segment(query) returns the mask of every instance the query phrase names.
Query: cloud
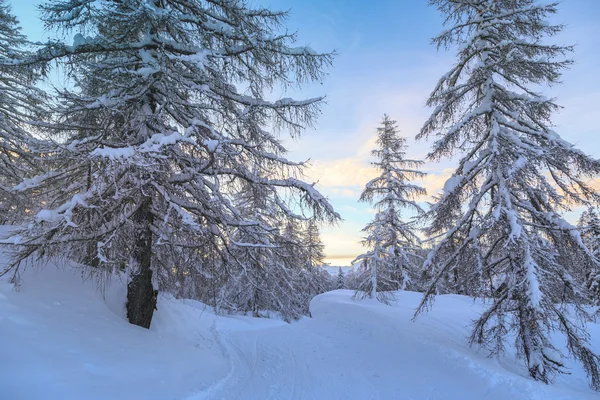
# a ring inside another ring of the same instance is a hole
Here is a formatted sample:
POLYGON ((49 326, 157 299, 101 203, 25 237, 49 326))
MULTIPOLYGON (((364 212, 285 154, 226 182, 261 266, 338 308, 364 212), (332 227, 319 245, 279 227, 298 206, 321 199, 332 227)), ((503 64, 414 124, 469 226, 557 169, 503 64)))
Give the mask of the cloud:
POLYGON ((361 187, 377 175, 377 170, 373 167, 367 164, 367 160, 357 157, 347 158, 329 160, 321 160, 313 162, 310 168, 305 171, 308 177, 318 182, 321 187, 329 188, 336 187, 361 187))
POLYGON ((443 168, 439 170, 427 171, 427 175, 423 178, 415 181, 415 184, 421 185, 423 187, 427 190, 427 197, 421 200, 432 200, 434 196, 438 194, 442 189, 445 183, 450 177, 454 171, 454 168, 449 167, 447 168, 443 168))
POLYGON ((322 239, 326 249, 326 262, 336 265, 350 265, 350 262, 365 250, 360 242, 362 238, 362 234, 359 227, 352 223, 347 223, 337 228, 325 229, 322 233, 322 239))
POLYGON ((332 266, 351 266, 352 261, 357 257, 353 256, 341 256, 339 257, 329 257, 325 259, 325 262, 332 266))
MULTIPOLYGON (((368 160, 364 158, 355 157, 326 161, 316 161, 306 172, 307 177, 317 182, 322 191, 329 195, 349 197, 355 196, 358 199, 366 183, 376 177, 379 173, 376 168, 368 164, 368 160)), ((422 186, 427 190, 429 198, 441 191, 446 181, 454 172, 454 168, 450 167, 436 169, 434 165, 433 168, 428 168, 424 171, 428 174, 423 178, 413 182, 422 186)))

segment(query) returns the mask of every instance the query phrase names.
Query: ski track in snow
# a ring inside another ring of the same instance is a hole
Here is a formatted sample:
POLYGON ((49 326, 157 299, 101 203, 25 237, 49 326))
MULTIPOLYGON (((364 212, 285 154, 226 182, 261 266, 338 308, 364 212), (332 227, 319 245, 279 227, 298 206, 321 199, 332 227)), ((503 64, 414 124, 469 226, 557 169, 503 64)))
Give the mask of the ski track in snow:
MULTIPOLYGON (((471 300, 457 296, 448 296, 441 311, 410 322, 410 307, 388 307, 371 301, 353 302, 349 291, 336 291, 317 297, 312 304, 313 317, 292 324, 252 330, 223 328, 219 330, 231 360, 232 370, 227 379, 201 398, 212 400, 244 400, 285 399, 296 400, 323 399, 476 400, 514 399, 541 400, 551 399, 574 400, 598 398, 584 387, 575 392, 565 390, 560 385, 546 386, 527 378, 523 365, 509 365, 510 351, 504 360, 489 359, 482 353, 465 345, 468 326, 463 325, 465 318, 452 321, 448 317, 471 308, 471 300)), ((399 298, 415 304, 419 298, 417 294, 407 293, 399 298)), ((192 397, 188 400, 197 400, 201 397, 192 397)))

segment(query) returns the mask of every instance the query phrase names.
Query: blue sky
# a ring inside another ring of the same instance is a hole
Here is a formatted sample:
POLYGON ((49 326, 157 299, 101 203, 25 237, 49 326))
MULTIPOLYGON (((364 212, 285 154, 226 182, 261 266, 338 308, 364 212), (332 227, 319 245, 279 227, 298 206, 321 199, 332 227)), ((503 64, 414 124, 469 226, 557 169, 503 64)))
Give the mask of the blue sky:
MULTIPOLYGON (((312 165, 307 178, 318 182, 317 187, 328 197, 345 220, 337 226, 323 229, 323 237, 329 262, 335 265, 346 265, 363 250, 359 243, 362 236, 360 231, 373 215, 371 206, 357 202, 363 185, 376 174, 369 164, 376 128, 385 112, 397 121, 403 135, 409 138, 410 147, 408 153, 411 158, 424 158, 430 144, 413 140, 429 111, 425 106, 426 98, 440 76, 450 68, 453 62, 453 52, 438 51, 430 43, 430 39, 443 29, 441 16, 435 8, 427 6, 427 0, 254 0, 250 3, 264 5, 274 9, 291 10, 287 25, 290 31, 298 31, 299 44, 307 44, 319 51, 335 50, 339 53, 328 76, 322 84, 315 84, 292 94, 297 98, 327 95, 327 103, 314 129, 310 129, 297 141, 286 141, 291 151, 289 157, 294 160, 311 159, 312 165)), ((597 120, 600 113, 600 30, 596 22, 600 19, 600 0, 564 0, 553 22, 566 24, 565 30, 557 39, 560 43, 577 45, 573 57, 576 62, 563 76, 563 84, 547 90, 547 95, 558 99, 558 103, 565 107, 554 119, 557 132, 593 156, 600 157, 600 138, 597 120)), ((43 25, 37 20, 36 1, 12 1, 13 12, 20 18, 24 31, 33 40, 40 40, 44 37, 43 25)), ((420 183, 435 195, 452 171, 453 161, 447 160, 439 163, 427 163, 423 169, 430 174, 420 183)))

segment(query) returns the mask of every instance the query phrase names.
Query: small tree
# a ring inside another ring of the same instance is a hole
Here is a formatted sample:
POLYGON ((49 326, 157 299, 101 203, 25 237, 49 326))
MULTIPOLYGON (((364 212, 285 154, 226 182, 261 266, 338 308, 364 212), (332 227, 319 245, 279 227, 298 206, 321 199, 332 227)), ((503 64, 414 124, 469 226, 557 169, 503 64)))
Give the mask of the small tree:
POLYGON ((325 253, 324 251, 325 247, 321 239, 319 228, 315 219, 311 219, 307 222, 304 238, 304 244, 306 251, 306 267, 309 269, 322 266, 325 264, 325 253))
MULTIPOLYGON (((257 221, 263 226, 273 227, 268 231, 257 227, 253 229, 237 229, 232 236, 231 253, 226 266, 229 276, 224 286, 224 293, 221 299, 220 307, 236 312, 251 312, 254 317, 264 316, 261 311, 274 311, 280 313, 284 320, 289 322, 308 312, 303 302, 306 295, 296 283, 295 275, 300 266, 288 263, 295 258, 287 259, 287 247, 282 245, 294 240, 294 232, 284 232, 292 235, 284 238, 277 227, 279 223, 276 205, 268 194, 266 188, 243 185, 235 202, 237 209, 250 220, 257 221)), ((288 226, 297 226, 291 220, 288 226)))
POLYGON ((326 272, 322 268, 325 264, 325 247, 321 239, 320 231, 316 219, 310 219, 306 224, 303 240, 304 252, 306 259, 304 265, 306 283, 308 292, 311 298, 315 295, 322 293, 328 290, 328 280, 324 279, 326 275, 322 272, 326 272))
MULTIPOLYGON (((583 212, 578 222, 578 227, 582 233, 582 240, 593 256, 593 258, 583 257, 581 262, 586 264, 586 268, 582 271, 584 275, 580 277, 579 281, 584 283, 593 295, 592 301, 597 304, 600 304, 600 266, 599 262, 600 258, 600 219, 597 211, 594 207, 590 207, 583 212)), ((581 269, 575 269, 575 274, 581 269)))
POLYGON ((377 212, 374 219, 362 230, 368 234, 363 242, 369 248, 368 252, 357 257, 354 262, 362 262, 360 280, 357 295, 380 299, 386 303, 389 299, 385 291, 390 291, 404 289, 410 282, 411 276, 417 263, 420 241, 414 230, 414 222, 405 222, 401 216, 401 210, 408 209, 420 214, 423 210, 415 200, 417 196, 426 194, 425 189, 411 183, 410 180, 426 175, 417 169, 423 162, 405 159, 406 140, 399 136, 396 123, 386 115, 378 132, 377 142, 378 148, 371 153, 378 159, 373 164, 380 172, 379 176, 368 182, 359 200, 373 203, 377 212))
POLYGON ((345 278, 344 273, 341 267, 339 267, 337 278, 337 289, 344 289, 345 287, 345 278))
POLYGON ((578 229, 565 221, 559 214, 573 204, 587 205, 599 197, 585 182, 587 178, 600 173, 600 162, 584 154, 551 130, 550 116, 559 106, 531 88, 558 82, 561 71, 572 62, 561 58, 571 51, 570 47, 546 44, 542 40, 559 32, 562 27, 550 24, 545 19, 556 12, 556 4, 543 5, 531 0, 430 0, 445 16, 450 27, 433 41, 439 46, 458 45, 456 64, 439 81, 427 103, 435 109, 418 137, 436 136, 430 160, 461 154, 457 169, 445 184, 443 194, 429 211, 430 224, 426 233, 439 239, 424 264, 433 278, 416 313, 423 311, 430 303, 442 280, 457 271, 464 280, 488 278, 493 282, 493 304, 476 320, 470 342, 488 347, 493 355, 501 352, 510 333, 514 333, 518 354, 525 359, 531 377, 547 383, 558 373, 565 373, 563 360, 549 334, 557 329, 565 335, 570 353, 581 361, 591 380, 592 387, 600 390, 600 359, 590 348, 587 334, 580 323, 589 318, 581 306, 585 299, 585 289, 572 278, 570 271, 586 264, 576 262, 583 258, 595 263, 594 257, 581 239, 578 229), (560 303, 574 304, 577 312, 567 313, 560 303))

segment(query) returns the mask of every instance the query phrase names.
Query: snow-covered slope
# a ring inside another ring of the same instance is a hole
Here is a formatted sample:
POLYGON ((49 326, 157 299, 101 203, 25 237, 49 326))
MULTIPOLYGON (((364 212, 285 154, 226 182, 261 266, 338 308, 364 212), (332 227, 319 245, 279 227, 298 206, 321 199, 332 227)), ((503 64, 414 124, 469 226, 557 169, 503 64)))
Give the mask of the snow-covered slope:
POLYGON ((90 281, 83 283, 81 277, 71 273, 47 269, 37 274, 27 273, 20 291, 15 293, 5 282, 0 287, 0 364, 2 368, 0 375, 0 399, 176 399, 195 392, 211 384, 226 374, 228 365, 211 330, 214 323, 214 317, 200 318, 202 311, 184 303, 162 297, 151 332, 127 323, 124 318, 124 304, 114 300, 122 297, 122 285, 116 285, 107 292, 108 306, 90 281))
MULTIPOLYGON (((560 377, 554 385, 548 386, 529 380, 522 364, 516 362, 511 349, 501 360, 487 358, 486 354, 466 346, 467 327, 481 306, 462 296, 440 296, 432 312, 413 323, 410 319, 419 297, 416 293, 399 293, 397 306, 385 306, 373 301, 353 301, 351 291, 335 291, 316 297, 311 304, 312 317, 289 325, 280 321, 237 316, 219 317, 201 303, 161 296, 151 331, 130 325, 124 320, 123 285, 115 282, 107 291, 104 299, 91 282, 84 282, 71 270, 58 271, 50 266, 42 272, 26 272, 21 290, 16 293, 6 282, 0 285, 0 399, 108 399, 112 400, 227 399, 298 399, 500 400, 511 399, 576 400, 597 399, 598 395, 588 390, 585 375, 579 367, 570 364, 572 375, 560 377)), ((600 343, 600 327, 594 324, 589 328, 596 345, 600 343)))

